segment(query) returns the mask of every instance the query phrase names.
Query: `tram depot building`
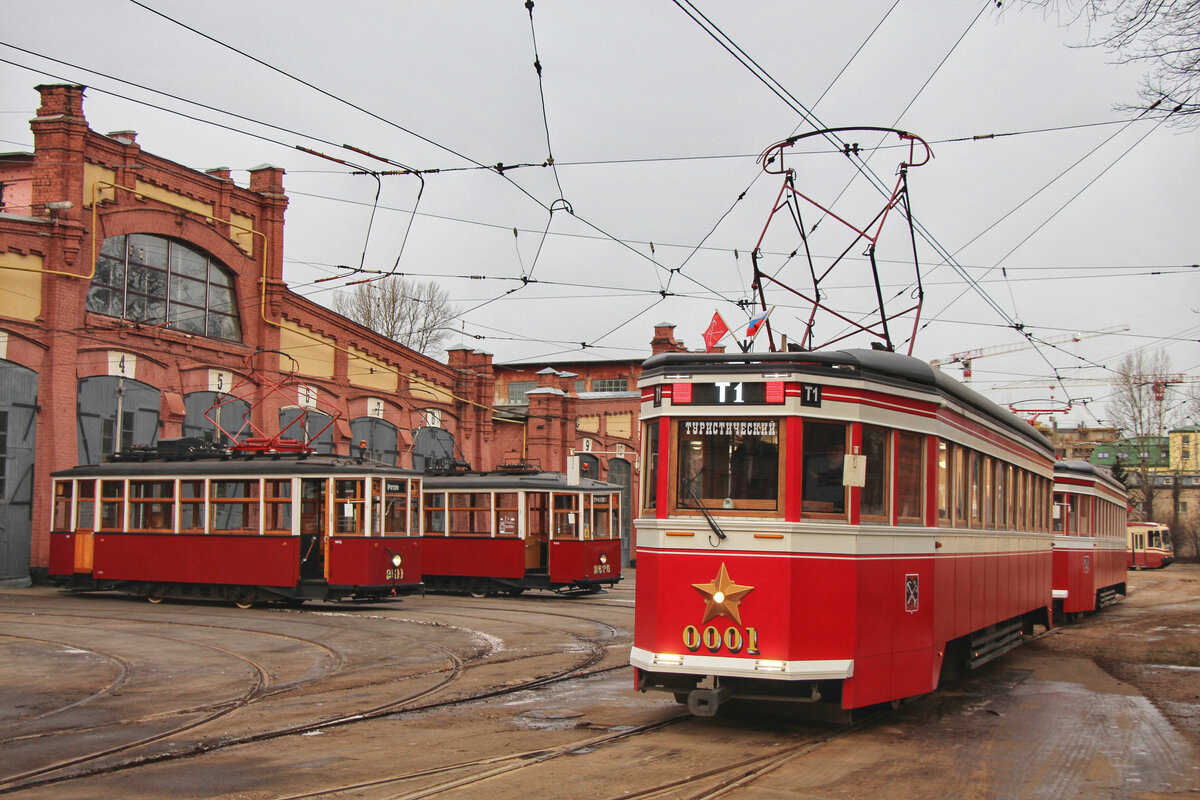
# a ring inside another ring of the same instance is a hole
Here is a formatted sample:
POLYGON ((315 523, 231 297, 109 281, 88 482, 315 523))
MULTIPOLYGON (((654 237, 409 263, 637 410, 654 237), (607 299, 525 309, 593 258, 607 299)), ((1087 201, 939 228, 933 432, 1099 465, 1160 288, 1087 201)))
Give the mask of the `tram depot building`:
MULTIPOLYGON (((217 436, 205 414, 215 400, 251 380, 252 367, 272 382, 293 373, 300 384, 253 406, 252 423, 271 434, 300 417, 287 431, 321 452, 364 456, 408 468, 424 443, 453 441, 451 458, 481 471, 519 460, 560 472, 578 454, 586 476, 636 487, 638 465, 636 363, 604 362, 561 368, 493 365, 491 354, 464 348, 449 350, 446 364, 417 353, 289 290, 283 279, 285 196, 282 169, 267 165, 250 170, 249 186, 234 185, 227 168, 197 171, 143 151, 132 131, 103 134, 90 130, 83 111, 83 85, 44 85, 32 126, 34 153, 0 154, 0 531, 0 584, 24 585, 45 575, 49 554, 50 473, 73 466, 97 463, 116 450, 182 436, 217 436)), ((250 404, 234 402, 221 406, 221 427, 236 430, 250 404)), ((623 552, 627 560, 636 493, 625 491, 623 552)), ((655 331, 653 350, 683 349, 663 324, 655 331)))

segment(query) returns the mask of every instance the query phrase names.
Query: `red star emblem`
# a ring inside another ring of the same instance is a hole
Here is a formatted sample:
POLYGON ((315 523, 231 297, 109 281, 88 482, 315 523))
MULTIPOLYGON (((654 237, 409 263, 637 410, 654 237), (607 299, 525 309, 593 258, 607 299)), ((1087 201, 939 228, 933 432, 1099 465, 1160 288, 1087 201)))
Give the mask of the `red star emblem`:
POLYGON ((718 616, 730 617, 736 624, 741 624, 739 607, 741 599, 755 588, 736 584, 730 578, 723 562, 717 575, 711 583, 692 585, 704 596, 706 604, 704 616, 701 625, 718 616))

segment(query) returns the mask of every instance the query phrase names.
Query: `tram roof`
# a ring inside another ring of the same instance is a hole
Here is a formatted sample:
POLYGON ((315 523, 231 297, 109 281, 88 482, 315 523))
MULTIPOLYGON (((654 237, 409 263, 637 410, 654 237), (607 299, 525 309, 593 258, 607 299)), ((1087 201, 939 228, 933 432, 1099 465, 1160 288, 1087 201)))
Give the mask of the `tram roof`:
POLYGON ((498 490, 517 491, 522 490, 602 492, 622 490, 619 485, 581 477, 577 484, 571 485, 565 473, 535 471, 525 472, 502 471, 464 473, 456 475, 429 475, 423 481, 423 489, 460 490, 498 490))
POLYGON ((1107 468, 1101 467, 1082 460, 1066 460, 1056 462, 1054 468, 1055 477, 1073 475, 1094 479, 1106 484, 1111 488, 1123 494, 1127 491, 1125 486, 1113 476, 1107 468))
POLYGON ((366 459, 321 455, 270 454, 266 455, 186 458, 107 461, 97 465, 81 465, 51 473, 54 478, 85 477, 127 477, 167 479, 184 475, 201 477, 264 476, 342 474, 359 474, 409 476, 417 477, 421 474, 413 470, 390 466, 366 459))
POLYGON ((656 354, 643 363, 642 378, 666 375, 673 371, 686 370, 694 374, 719 374, 733 368, 742 368, 748 371, 760 368, 774 372, 788 371, 800 375, 826 375, 846 378, 845 371, 855 371, 862 380, 948 396, 997 422, 1042 450, 1053 452, 1053 446, 1049 439, 1024 420, 920 359, 884 350, 851 349, 851 350, 761 353, 691 353, 675 352, 656 354))

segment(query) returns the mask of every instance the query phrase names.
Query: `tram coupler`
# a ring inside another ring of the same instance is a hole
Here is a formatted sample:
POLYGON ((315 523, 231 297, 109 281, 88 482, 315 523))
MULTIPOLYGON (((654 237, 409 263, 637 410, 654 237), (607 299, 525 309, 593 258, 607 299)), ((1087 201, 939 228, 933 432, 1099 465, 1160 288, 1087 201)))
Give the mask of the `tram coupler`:
POLYGON ((719 705, 730 697, 732 692, 728 685, 719 685, 713 688, 700 688, 692 690, 687 697, 688 710, 695 716, 704 717, 712 717, 716 715, 719 705))

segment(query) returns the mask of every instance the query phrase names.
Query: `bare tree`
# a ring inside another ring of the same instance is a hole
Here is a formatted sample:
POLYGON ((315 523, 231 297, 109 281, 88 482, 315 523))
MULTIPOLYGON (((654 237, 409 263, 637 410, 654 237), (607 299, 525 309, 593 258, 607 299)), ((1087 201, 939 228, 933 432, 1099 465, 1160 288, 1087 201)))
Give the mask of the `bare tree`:
POLYGON ((410 281, 398 275, 356 285, 350 292, 335 295, 333 306, 337 312, 356 322, 427 356, 439 359, 444 353, 444 345, 453 333, 450 324, 457 315, 459 310, 448 302, 448 292, 434 281, 410 281))
POLYGON ((1159 459, 1154 450, 1160 446, 1159 437, 1163 437, 1181 419, 1180 406, 1166 390, 1165 379, 1170 376, 1170 359, 1163 350, 1153 354, 1137 351, 1123 358, 1117 368, 1117 377, 1112 381, 1113 393, 1108 408, 1108 415, 1113 425, 1121 429, 1133 446, 1129 449, 1130 457, 1124 466, 1131 479, 1131 494, 1140 495, 1140 505, 1149 520, 1153 515, 1155 490, 1153 468, 1159 459))
POLYGON ((1143 112, 1156 109, 1162 112, 1173 112, 1173 118, 1188 126, 1200 125, 1200 4, 1197 0, 1027 0, 1030 4, 1044 8, 1059 8, 1073 15, 1072 24, 1085 24, 1088 28, 1088 46, 1102 47, 1113 53, 1119 63, 1142 63, 1146 70, 1139 92, 1140 104, 1117 104, 1120 110, 1143 112))

